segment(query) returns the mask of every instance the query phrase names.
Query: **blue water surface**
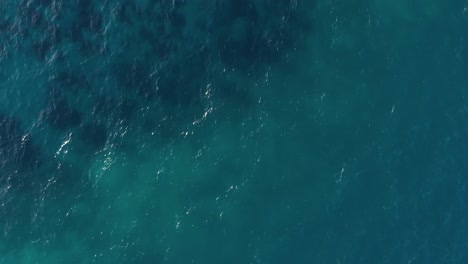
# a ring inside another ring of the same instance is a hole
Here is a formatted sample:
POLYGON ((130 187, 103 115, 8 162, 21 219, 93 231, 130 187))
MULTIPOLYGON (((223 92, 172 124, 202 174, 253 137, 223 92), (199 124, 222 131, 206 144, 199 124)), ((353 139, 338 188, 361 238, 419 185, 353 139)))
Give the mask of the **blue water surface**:
POLYGON ((0 264, 59 263, 408 263, 468 263, 468 2, 464 0, 367 0, 349 1, 327 0, 103 0, 0 0, 0 264))

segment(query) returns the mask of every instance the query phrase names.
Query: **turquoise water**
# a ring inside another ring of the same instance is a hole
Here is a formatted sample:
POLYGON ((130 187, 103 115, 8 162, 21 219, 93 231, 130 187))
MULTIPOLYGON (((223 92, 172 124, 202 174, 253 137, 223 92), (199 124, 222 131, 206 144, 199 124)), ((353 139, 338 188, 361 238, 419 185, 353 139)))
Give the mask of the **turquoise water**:
POLYGON ((0 263, 414 263, 468 263, 468 2, 464 0, 363 0, 359 1, 315 0, 161 0, 155 1, 93 0, 2 0, 0 10, 0 263))

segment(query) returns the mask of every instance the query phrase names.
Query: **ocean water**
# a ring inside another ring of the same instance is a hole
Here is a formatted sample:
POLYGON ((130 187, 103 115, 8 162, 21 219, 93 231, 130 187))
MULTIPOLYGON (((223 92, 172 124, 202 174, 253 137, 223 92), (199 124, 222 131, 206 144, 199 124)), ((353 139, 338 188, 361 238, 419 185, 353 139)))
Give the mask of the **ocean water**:
POLYGON ((468 0, 367 0, 349 1, 327 0, 102 0, 0 0, 0 264, 59 263, 386 263, 468 263, 468 0))

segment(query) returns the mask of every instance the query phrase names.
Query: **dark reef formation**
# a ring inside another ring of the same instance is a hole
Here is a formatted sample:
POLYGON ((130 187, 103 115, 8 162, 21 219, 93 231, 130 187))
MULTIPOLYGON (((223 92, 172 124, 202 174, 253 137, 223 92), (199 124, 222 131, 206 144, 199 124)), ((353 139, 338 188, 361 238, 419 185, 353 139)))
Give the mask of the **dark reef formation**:
MULTIPOLYGON (((49 0, 25 0, 15 5, 9 4, 7 9, 13 11, 0 18, 0 38, 6 41, 0 43, 0 53, 3 45, 17 51, 3 54, 5 59, 21 54, 37 58, 36 63, 43 64, 48 80, 42 88, 44 96, 40 118, 46 125, 64 135, 73 129, 78 128, 77 139, 89 146, 91 154, 103 148, 108 140, 113 140, 108 133, 121 125, 126 132, 138 131, 174 140, 210 107, 229 107, 234 115, 244 115, 258 100, 243 79, 261 78, 270 67, 283 63, 303 42, 303 38, 312 28, 307 14, 315 7, 313 1, 227 0, 206 1, 167 0, 138 2, 123 0, 113 4, 88 0, 80 0, 57 3, 49 0), (198 16, 194 10, 200 10, 209 16, 198 16), (95 71, 82 70, 94 67, 95 71)), ((5 127, 14 125, 2 116, 2 137, 7 137, 5 127)), ((17 149, 25 155, 28 144, 17 149)))
POLYGON ((82 114, 72 107, 69 103, 63 92, 56 88, 52 88, 47 102, 45 110, 41 113, 43 117, 52 127, 63 130, 69 129, 78 126, 82 121, 82 114))
MULTIPOLYGON (((179 0, 175 1, 163 0, 140 3, 123 0, 111 9, 106 3, 84 0, 64 2, 58 5, 53 1, 21 1, 16 8, 17 23, 14 17, 4 17, 0 23, 4 37, 18 36, 25 40, 15 44, 13 39, 4 45, 17 45, 24 53, 32 53, 38 60, 49 64, 57 69, 52 79, 45 105, 44 117, 52 127, 63 130, 78 126, 89 112, 101 109, 103 100, 99 90, 105 77, 97 78, 98 74, 115 79, 114 94, 106 100, 111 109, 121 109, 125 105, 158 104, 162 112, 161 117, 170 116, 174 117, 204 109, 203 94, 213 78, 224 74, 222 70, 236 71, 246 76, 259 76, 272 65, 283 62, 301 43, 303 36, 310 31, 311 24, 306 15, 315 6, 311 1, 227 0, 218 0, 210 2, 179 0), (80 64, 88 60, 105 61, 105 65, 94 72, 79 72, 80 64), (88 103, 76 109, 69 94, 78 95, 80 89, 90 94, 88 103), (211 16, 197 17, 186 9, 201 10, 211 16), (110 16, 102 17, 107 12, 110 16)), ((217 82, 210 87, 219 101, 238 101, 241 107, 245 107, 244 98, 249 98, 249 91, 229 80, 217 82)), ((99 114, 110 114, 109 118, 114 119, 115 112, 103 111, 99 114)), ((131 114, 127 114, 125 118, 131 118, 131 114)), ((177 126, 186 126, 184 122, 177 126)))
POLYGON ((19 122, 0 113, 0 159, 2 162, 0 165, 2 173, 1 177, 9 177, 10 170, 13 165, 13 172, 21 170, 21 168, 29 168, 37 165, 39 159, 38 154, 32 143, 29 135, 20 128, 19 122), (19 164, 19 168, 15 166, 19 164))
POLYGON ((80 130, 79 137, 86 145, 90 147, 93 152, 97 151, 103 148, 104 147, 107 140, 108 134, 104 125, 96 123, 90 123, 83 125, 80 130))

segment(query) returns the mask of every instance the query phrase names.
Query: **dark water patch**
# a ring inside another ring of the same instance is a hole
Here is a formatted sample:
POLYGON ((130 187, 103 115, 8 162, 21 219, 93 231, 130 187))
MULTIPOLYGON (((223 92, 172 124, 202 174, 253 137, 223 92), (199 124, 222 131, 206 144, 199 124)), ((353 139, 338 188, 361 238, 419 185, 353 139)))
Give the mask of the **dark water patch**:
POLYGON ((46 36, 49 41, 55 45, 57 45, 62 42, 63 38, 63 35, 61 30, 59 26, 55 24, 52 23, 48 25, 45 31, 46 32, 46 36))
POLYGON ((166 107, 180 107, 183 109, 188 109, 192 106, 195 106, 200 104, 203 92, 206 73, 207 54, 204 50, 200 50, 198 54, 190 54, 181 61, 177 60, 172 64, 160 70, 157 75, 157 92, 158 98, 166 107))
POLYGON ((141 10, 145 16, 149 17, 162 16, 167 18, 171 13, 179 10, 186 4, 186 0, 159 0, 157 1, 149 1, 146 3, 142 5, 139 6, 144 8, 142 10, 139 7, 138 10, 141 10))
POLYGON ((34 145, 31 136, 22 129, 19 121, 11 117, 0 113, 0 200, 2 205, 0 208, 0 225, 3 229, 2 236, 4 243, 0 251, 3 255, 5 250, 10 251, 21 248, 25 242, 31 238, 31 232, 25 232, 25 230, 32 231, 32 226, 31 219, 34 219, 34 212, 41 183, 44 179, 40 173, 40 169, 46 162, 38 147, 34 145))
POLYGON ((94 122, 84 124, 81 128, 80 126, 79 135, 79 139, 83 142, 94 152, 101 150, 105 145, 108 137, 108 134, 105 126, 101 124, 94 122))
POLYGON ((1 31, 0 35, 2 33, 8 32, 11 29, 13 24, 6 18, 1 18, 0 21, 0 33, 1 31))
POLYGON ((38 11, 34 11, 30 16, 29 20, 30 25, 32 25, 34 27, 39 26, 41 23, 43 19, 43 14, 38 11))
POLYGON ((58 89, 62 89, 60 90, 66 91, 74 95, 78 95, 80 91, 84 91, 88 92, 91 90, 91 86, 85 75, 80 73, 77 73, 71 70, 63 70, 52 77, 52 85, 56 85, 58 89))
POLYGON ((177 108, 185 109, 200 102, 203 76, 204 76, 204 53, 195 55, 188 55, 183 62, 176 60, 177 61, 167 63, 159 69, 152 72, 147 61, 133 61, 116 64, 114 73, 118 82, 120 87, 129 95, 134 94, 138 97, 151 101, 158 100, 166 109, 177 108))
POLYGON ((287 1, 278 2, 263 1, 255 2, 244 0, 237 6, 237 1, 221 2, 215 11, 213 27, 212 31, 216 32, 217 44, 220 56, 223 62, 228 66, 243 70, 261 68, 263 64, 269 65, 281 62, 289 52, 294 50, 296 43, 303 41, 302 38, 308 31, 306 16, 298 11, 302 6, 298 7, 291 2, 287 1), (238 8, 226 8, 222 5, 236 6, 238 8))
POLYGON ((242 18, 246 18, 249 22, 254 23, 258 20, 258 13, 254 1, 248 0, 227 0, 223 1, 215 1, 215 14, 214 18, 217 23, 225 24, 229 24, 234 23, 236 19, 242 18))
POLYGON ((23 1, 29 6, 37 6, 46 7, 51 5, 53 0, 29 0, 27 1, 23 1))
POLYGON ((119 122, 123 122, 126 123, 130 122, 137 111, 138 105, 136 101, 124 98, 120 99, 119 99, 117 104, 116 111, 118 119, 119 122))
POLYGON ((52 45, 49 41, 44 39, 45 40, 40 40, 34 43, 33 43, 31 48, 32 50, 39 60, 44 61, 46 57, 46 56, 52 47, 52 45))
MULTIPOLYGON (((50 1, 25 1, 18 6, 17 13, 19 23, 15 24, 15 30, 19 33, 26 39, 32 39, 32 42, 37 42, 38 35, 43 36, 47 41, 55 46, 65 40, 72 41, 82 52, 95 53, 99 50, 96 46, 100 46, 99 41, 96 41, 96 36, 102 31, 102 15, 96 11, 91 1, 81 1, 75 1, 65 2, 58 4, 54 4, 50 1)), ((27 45, 25 49, 27 53, 29 48, 27 45)), ((38 58, 43 58, 43 55, 38 58)))
POLYGON ((235 108, 241 110, 246 110, 256 103, 255 98, 252 94, 248 86, 249 85, 244 84, 228 78, 224 78, 226 79, 221 79, 213 83, 214 95, 218 97, 223 105, 235 108))
POLYGON ((76 43, 80 51, 87 55, 99 53, 102 49, 102 44, 99 38, 103 28, 103 17, 101 13, 96 11, 92 1, 88 0, 79 0, 75 6, 70 7, 71 16, 73 16, 73 20, 71 22, 69 31, 71 40, 76 43))
POLYGON ((124 26, 130 30, 121 33, 122 46, 128 51, 140 57, 154 62, 168 59, 176 53, 176 49, 184 43, 185 39, 181 34, 183 19, 180 14, 175 8, 169 9, 167 13, 163 12, 165 8, 158 3, 147 3, 148 6, 142 10, 134 4, 125 2, 121 7, 119 13, 119 19, 124 26), (136 38, 139 42, 134 42, 136 38))
MULTIPOLYGON (((150 48, 146 51, 149 58, 153 58, 159 60, 165 60, 171 57, 171 56, 175 51, 175 46, 174 41, 167 37, 163 30, 163 29, 158 30, 156 26, 150 29, 142 27, 138 31, 143 42, 147 43, 150 48)), ((162 24, 161 27, 165 27, 162 24)))
POLYGON ((184 28, 186 24, 186 19, 185 17, 182 13, 175 11, 171 12, 170 12, 168 16, 169 21, 172 26, 177 29, 180 30, 184 28))
POLYGON ((153 81, 150 75, 150 71, 148 67, 145 62, 141 61, 134 61, 118 64, 113 68, 115 68, 114 73, 117 81, 122 89, 128 93, 134 93, 135 95, 142 96, 149 99, 153 98, 156 92, 156 90, 153 85, 153 81))
POLYGON ((247 32, 243 33, 242 32, 242 36, 230 37, 220 37, 219 42, 220 57, 224 64, 228 66, 237 68, 242 69, 248 69, 255 66, 254 63, 260 58, 256 52, 259 52, 257 42, 259 39, 252 30, 249 24, 245 24, 241 26, 243 26, 247 32))
POLYGON ((39 27, 44 27, 45 23, 43 12, 47 5, 46 5, 40 1, 24 1, 19 4, 17 10, 17 14, 18 18, 22 18, 19 21, 23 27, 28 27, 32 29, 35 29, 39 27))
POLYGON ((72 107, 69 103, 64 93, 57 88, 53 87, 50 88, 45 108, 41 113, 41 119, 45 120, 48 124, 57 129, 62 130, 66 130, 78 126, 82 121, 82 114, 77 110, 72 107))
POLYGON ((26 12, 25 16, 31 16, 20 20, 19 22, 12 25, 8 31, 6 31, 9 36, 8 38, 14 38, 18 37, 22 39, 18 46, 25 54, 32 54, 40 61, 44 62, 46 58, 57 46, 62 41, 62 37, 58 26, 42 17, 43 17, 42 11, 34 11, 33 15, 26 12), (30 23, 28 22, 28 18, 33 21, 30 23))
POLYGON ((0 113, 0 155, 2 162, 1 167, 8 166, 12 166, 18 169, 23 168, 29 168, 39 163, 39 158, 37 150, 33 146, 30 135, 22 130, 18 121, 0 113))
POLYGON ((122 1, 122 2, 118 7, 116 14, 117 12, 117 19, 121 22, 128 22, 126 23, 133 21, 136 17, 134 16, 138 15, 141 16, 143 10, 138 9, 136 5, 133 1, 122 1))
POLYGON ((117 105, 116 101, 113 96, 107 95, 99 95, 95 100, 91 111, 91 115, 108 117, 112 115, 112 114, 115 110, 115 106, 117 105))
POLYGON ((157 93, 158 97, 161 101, 161 102, 167 106, 179 106, 188 103, 190 100, 187 91, 184 91, 186 87, 181 86, 180 81, 177 75, 177 72, 172 72, 166 71, 164 74, 165 76, 159 78, 157 85, 157 93))
POLYGON ((91 113, 94 119, 99 120, 107 120, 115 122, 126 122, 130 121, 132 117, 135 113, 137 109, 137 103, 133 100, 125 98, 116 98, 112 96, 108 95, 101 95, 96 98, 92 108, 91 113))
POLYGON ((83 55, 87 56, 98 55, 102 55, 102 52, 105 51, 104 45, 103 45, 99 35, 91 33, 85 31, 80 27, 74 24, 69 31, 68 38, 73 42, 74 42, 77 48, 83 55))
POLYGON ((74 26, 79 28, 83 30, 88 30, 95 33, 101 30, 102 26, 102 22, 103 18, 101 13, 95 11, 92 0, 79 0, 76 4, 74 10, 76 13, 76 19, 74 22, 74 26))
POLYGON ((87 56, 101 56, 105 50, 104 46, 99 43, 100 42, 92 39, 82 39, 78 44, 78 49, 81 53, 86 55, 87 56))
MULTIPOLYGON (((33 47, 42 41, 50 44, 48 45, 56 44, 60 41, 59 36, 56 34, 57 28, 56 24, 48 18, 48 14, 50 11, 50 3, 45 1, 24 1, 18 5, 16 12, 16 20, 13 25, 12 32, 16 36, 20 36, 23 38, 22 45, 26 45, 25 50, 27 53, 30 48, 27 43, 33 43, 33 47)), ((43 59, 44 56, 39 55, 39 59, 43 59)))

